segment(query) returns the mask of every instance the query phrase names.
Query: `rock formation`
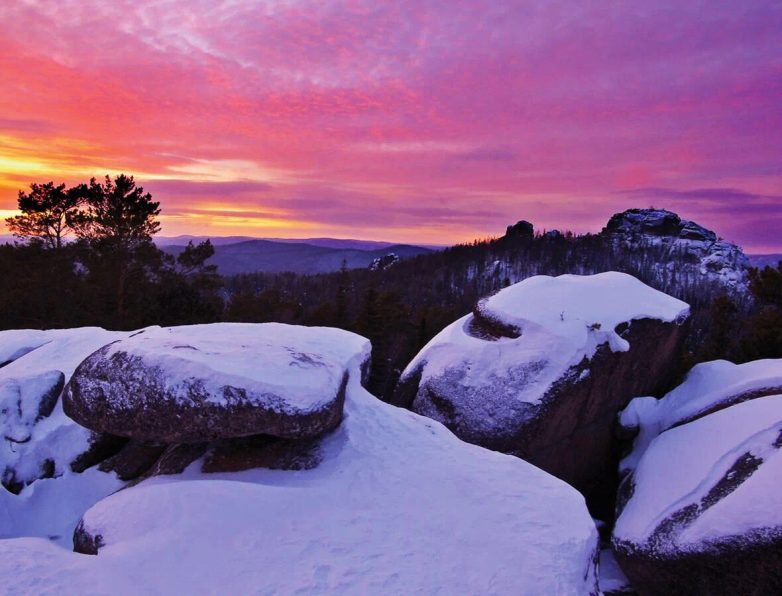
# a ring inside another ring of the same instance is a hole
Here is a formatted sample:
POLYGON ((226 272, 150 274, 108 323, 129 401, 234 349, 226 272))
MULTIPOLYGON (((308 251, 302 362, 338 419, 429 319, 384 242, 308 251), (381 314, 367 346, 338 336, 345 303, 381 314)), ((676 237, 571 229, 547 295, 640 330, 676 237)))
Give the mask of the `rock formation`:
POLYGON ((733 243, 719 239, 715 233, 694 222, 682 219, 675 213, 662 209, 631 209, 612 216, 601 233, 617 246, 631 251, 658 250, 654 265, 660 269, 667 268, 672 263, 679 263, 671 271, 694 266, 701 276, 719 282, 723 285, 741 290, 746 289, 749 260, 740 248, 733 243))
POLYGON ((625 274, 607 273, 593 276, 534 277, 510 287, 479 303, 474 313, 455 322, 432 340, 404 371, 395 394, 395 403, 442 422, 462 439, 495 450, 516 455, 561 478, 588 494, 612 502, 616 457, 613 448, 612 430, 616 415, 642 387, 652 392, 664 385, 671 373, 689 310, 687 304, 656 291, 625 274))
POLYGON ((306 438, 319 435, 334 428, 341 418, 346 378, 345 365, 317 348, 330 341, 337 344, 345 333, 338 330, 319 330, 316 334, 306 328, 277 325, 214 324, 162 329, 151 328, 101 348, 78 366, 64 395, 64 412, 82 425, 97 431, 159 444, 190 443, 262 434, 286 438, 306 438))
MULTIPOLYGON (((613 545, 618 561, 638 592, 644 594, 777 594, 782 591, 782 497, 779 490, 779 479, 782 473, 782 395, 771 395, 737 402, 733 405, 674 424, 651 441, 642 440, 638 447, 643 452, 632 459, 632 467, 623 481, 619 496, 618 517, 614 530, 613 545)), ((661 407, 683 405, 682 392, 661 407)), ((689 395, 696 402, 702 397, 697 390, 689 395)), ((689 379, 689 390, 698 385, 689 379)), ((782 374, 782 366, 777 362, 777 372, 782 374)))

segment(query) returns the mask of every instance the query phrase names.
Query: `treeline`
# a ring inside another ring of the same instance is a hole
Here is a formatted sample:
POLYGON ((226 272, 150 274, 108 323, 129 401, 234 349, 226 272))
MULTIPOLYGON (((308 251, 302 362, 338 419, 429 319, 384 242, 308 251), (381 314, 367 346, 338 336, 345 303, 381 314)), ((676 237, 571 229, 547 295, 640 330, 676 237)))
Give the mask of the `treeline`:
POLYGON ((424 344, 445 326, 471 311, 477 300, 532 275, 589 274, 605 271, 622 271, 634 275, 651 286, 687 301, 693 307, 688 342, 679 372, 683 375, 694 363, 724 357, 738 362, 765 357, 782 357, 782 268, 750 271, 751 296, 728 290, 722 282, 704 277, 689 255, 668 252, 663 246, 649 246, 644 251, 629 252, 602 235, 546 234, 527 234, 474 242, 402 261, 383 271, 357 270, 311 276, 256 273, 225 278, 227 300, 225 318, 234 321, 278 321, 311 325, 337 326, 354 331, 373 340, 373 371, 370 387, 376 395, 388 396, 402 370, 424 344))
POLYGON ((3 328, 54 328, 94 325, 115 329, 131 329, 154 324, 171 325, 184 323, 218 321, 222 315, 221 281, 214 268, 205 264, 214 251, 209 242, 190 246, 175 259, 159 250, 152 241, 152 236, 159 231, 160 206, 131 177, 120 175, 113 179, 95 180, 70 188, 52 183, 30 185, 29 192, 20 191, 18 201, 19 215, 6 220, 7 227, 21 240, 15 245, 0 245, 0 318, 3 328))
POLYGON ((687 301, 694 307, 686 353, 681 365, 682 374, 697 362, 723 357, 737 362, 766 357, 782 357, 782 266, 750 271, 750 295, 728 291, 723 283, 703 277, 691 255, 674 253, 660 244, 629 252, 603 235, 533 234, 531 225, 515 227, 503 238, 478 241, 398 262, 384 270, 356 269, 312 276, 261 273, 223 278, 206 261, 214 253, 210 242, 190 246, 176 258, 161 252, 151 241, 158 228, 159 205, 129 177, 120 176, 67 189, 53 184, 32 185, 30 192, 18 195, 21 215, 6 222, 22 242, 0 247, 0 308, 2 328, 100 326, 116 329, 131 329, 153 324, 170 325, 225 321, 248 322, 279 322, 340 327, 368 337, 373 343, 373 365, 369 388, 378 396, 388 396, 406 364, 437 332, 472 309, 478 299, 533 275, 588 274, 611 270, 627 272, 658 289, 687 301))

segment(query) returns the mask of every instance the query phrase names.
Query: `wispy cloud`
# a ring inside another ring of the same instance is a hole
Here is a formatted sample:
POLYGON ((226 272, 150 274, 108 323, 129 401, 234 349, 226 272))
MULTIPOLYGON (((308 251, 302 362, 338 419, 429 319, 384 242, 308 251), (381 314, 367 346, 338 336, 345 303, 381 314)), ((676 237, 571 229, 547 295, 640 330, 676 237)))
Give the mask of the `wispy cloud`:
MULTIPOLYGON (((295 235, 302 225, 322 226, 324 234, 388 235, 413 241, 432 234, 441 242, 499 233, 507 222, 532 216, 548 228, 595 229, 615 209, 663 200, 750 246, 762 214, 775 221, 782 192, 782 64, 782 5, 765 1, 632 1, 600 6, 563 0, 404 0, 166 1, 159 2, 70 0, 58 3, 4 2, 0 12, 0 209, 12 209, 19 186, 41 178, 74 181, 105 172, 129 171, 151 189, 171 214, 165 233, 198 232, 197 226, 220 224, 199 211, 220 202, 227 212, 248 209, 272 215, 279 234, 295 235)), ((242 222, 231 220, 231 234, 242 222)))

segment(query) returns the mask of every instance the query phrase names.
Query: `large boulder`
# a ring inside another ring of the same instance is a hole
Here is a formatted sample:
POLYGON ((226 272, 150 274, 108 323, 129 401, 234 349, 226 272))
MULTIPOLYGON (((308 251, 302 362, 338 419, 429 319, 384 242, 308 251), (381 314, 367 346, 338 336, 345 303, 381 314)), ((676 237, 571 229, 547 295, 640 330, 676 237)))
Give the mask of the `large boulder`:
MULTIPOLYGON (((778 489, 782 472, 782 394, 743 401, 687 421, 688 416, 648 441, 641 441, 642 453, 622 483, 618 506, 619 515, 614 530, 613 545, 618 561, 638 592, 644 594, 782 594, 782 492, 778 489)), ((700 395, 696 390, 691 395, 696 402, 700 395)), ((690 390, 697 385, 690 379, 690 390)))
POLYGON ((782 394, 782 359, 766 359, 737 365, 729 361, 721 360, 697 364, 688 374, 684 381, 661 399, 650 397, 640 397, 632 400, 619 418, 620 434, 627 439, 633 439, 633 445, 628 455, 622 460, 620 472, 623 475, 633 470, 651 442, 661 433, 671 428, 685 424, 739 403, 770 395, 782 394))
POLYGON ((612 429, 617 414, 639 390, 655 392, 670 379, 689 309, 686 304, 648 287, 629 275, 611 272, 592 276, 533 277, 507 288, 480 303, 474 313, 455 322, 433 339, 404 371, 394 397, 395 403, 442 422, 463 440, 520 457, 569 482, 587 494, 605 492, 612 502, 617 454, 613 450, 612 429))
MULTIPOLYGON (((120 593, 129 581, 152 592, 321 593, 361 594, 396 593, 597 594, 595 564, 597 533, 580 494, 561 481, 520 460, 463 443, 436 422, 385 404, 366 392, 359 384, 358 361, 351 366, 343 423, 319 443, 320 466, 292 471, 256 469, 233 474, 199 473, 191 466, 183 477, 154 478, 110 496, 86 512, 74 536, 79 552, 97 552, 95 559, 64 553, 22 573, 7 574, 6 552, 0 541, 0 570, 12 590, 28 585, 32 577, 52 591, 71 578, 71 592, 84 586, 79 570, 86 567, 101 578, 112 576, 120 593)), ((43 546, 29 545, 30 553, 43 546)))
POLYGON ((158 444, 186 443, 262 434, 286 438, 306 438, 319 435, 336 427, 341 420, 347 374, 344 351, 355 344, 357 336, 337 329, 311 328, 274 324, 214 324, 167 328, 149 328, 106 346, 88 357, 76 370, 64 394, 64 407, 67 414, 84 426, 98 431, 158 444))

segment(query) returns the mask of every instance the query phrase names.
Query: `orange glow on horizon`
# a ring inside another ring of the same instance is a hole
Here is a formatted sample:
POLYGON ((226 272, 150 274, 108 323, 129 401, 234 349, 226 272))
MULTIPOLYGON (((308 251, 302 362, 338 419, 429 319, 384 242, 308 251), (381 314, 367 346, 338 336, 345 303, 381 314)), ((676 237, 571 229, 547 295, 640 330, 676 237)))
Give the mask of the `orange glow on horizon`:
POLYGON ((779 10, 765 5, 742 11, 729 3, 710 6, 707 19, 701 4, 664 0, 651 10, 631 2, 598 9, 584 6, 575 21, 569 3, 462 0, 380 3, 369 0, 298 0, 271 5, 243 0, 203 4, 80 0, 69 4, 0 3, 0 211, 13 214, 19 190, 34 182, 78 183, 106 175, 130 174, 161 203, 164 235, 326 236, 446 245, 502 234, 507 225, 526 218, 539 229, 598 231, 612 213, 632 207, 665 206, 754 252, 782 252, 782 175, 779 169, 782 136, 779 10))

